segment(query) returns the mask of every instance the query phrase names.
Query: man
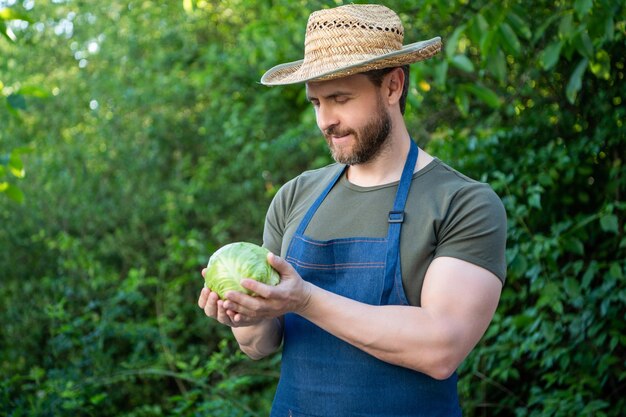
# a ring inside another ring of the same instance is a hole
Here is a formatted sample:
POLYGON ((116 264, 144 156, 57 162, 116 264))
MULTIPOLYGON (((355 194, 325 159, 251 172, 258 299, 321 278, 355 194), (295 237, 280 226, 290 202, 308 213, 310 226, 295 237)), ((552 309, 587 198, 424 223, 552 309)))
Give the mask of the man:
POLYGON ((242 285, 258 294, 254 297, 230 291, 222 301, 209 289, 203 289, 197 302, 206 314, 231 328, 242 350, 252 358, 263 358, 283 346, 281 376, 272 409, 272 416, 461 416, 457 395, 455 370, 484 334, 497 306, 505 273, 506 218, 502 203, 490 187, 467 178, 421 150, 412 142, 403 119, 409 64, 429 58, 441 50, 440 38, 403 46, 403 28, 396 13, 380 5, 349 5, 312 13, 307 26, 304 60, 271 68, 260 81, 268 86, 305 82, 307 95, 315 110, 317 122, 337 163, 315 171, 305 172, 281 188, 267 213, 263 245, 280 256, 269 254, 268 261, 281 275, 281 283, 274 287, 243 279, 242 285))

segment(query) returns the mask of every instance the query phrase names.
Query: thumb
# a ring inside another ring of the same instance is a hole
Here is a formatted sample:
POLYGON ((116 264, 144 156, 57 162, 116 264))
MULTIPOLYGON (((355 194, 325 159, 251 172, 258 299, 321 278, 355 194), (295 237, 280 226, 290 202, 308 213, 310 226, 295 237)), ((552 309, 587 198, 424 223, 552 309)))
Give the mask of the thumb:
POLYGON ((281 276, 289 274, 292 270, 292 266, 285 260, 278 256, 270 252, 267 256, 268 263, 278 272, 281 276))

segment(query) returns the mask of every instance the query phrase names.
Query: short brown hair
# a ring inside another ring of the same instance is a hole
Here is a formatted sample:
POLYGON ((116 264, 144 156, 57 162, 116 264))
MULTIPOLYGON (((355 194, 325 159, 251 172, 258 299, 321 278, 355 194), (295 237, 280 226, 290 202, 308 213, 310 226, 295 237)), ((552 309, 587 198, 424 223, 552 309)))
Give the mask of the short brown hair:
MULTIPOLYGON (((382 85, 382 81, 385 75, 386 75, 396 68, 399 67, 389 67, 391 68, 386 68, 368 71, 364 73, 375 86, 379 87, 382 85)), ((409 65, 405 65, 400 67, 404 73, 404 82, 402 94, 399 102, 400 106, 401 113, 404 114, 406 106, 406 102, 408 93, 409 83, 410 67, 409 65)))

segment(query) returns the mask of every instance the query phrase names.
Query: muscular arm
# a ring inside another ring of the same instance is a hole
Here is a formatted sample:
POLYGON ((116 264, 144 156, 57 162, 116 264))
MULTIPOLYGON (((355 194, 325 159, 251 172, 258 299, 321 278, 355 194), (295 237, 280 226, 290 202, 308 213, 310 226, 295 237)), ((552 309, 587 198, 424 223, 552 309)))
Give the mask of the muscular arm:
POLYGON ((311 294, 311 301, 301 315, 343 340, 384 361, 423 372, 435 378, 443 379, 450 376, 482 337, 496 309, 502 284, 494 275, 484 269, 454 258, 437 258, 430 266, 425 278, 421 307, 395 306, 373 306, 359 303, 315 287, 311 294))
MULTIPOLYGON (((442 257, 434 260, 428 270, 423 286, 421 307, 399 306, 374 306, 361 303, 329 292, 304 282, 297 295, 289 288, 269 287, 251 280, 243 284, 257 293, 261 297, 248 297, 240 293, 231 293, 225 307, 236 312, 234 320, 247 320, 251 317, 278 315, 287 310, 296 312, 337 337, 384 361, 423 372, 435 378, 443 379, 452 374, 481 338, 493 316, 500 296, 501 284, 497 277, 485 269, 455 258, 442 257), (299 301, 286 308, 282 301, 287 295, 299 301)), ((284 282, 298 281, 299 276, 285 261, 278 258, 270 258, 272 263, 281 273, 284 282)))

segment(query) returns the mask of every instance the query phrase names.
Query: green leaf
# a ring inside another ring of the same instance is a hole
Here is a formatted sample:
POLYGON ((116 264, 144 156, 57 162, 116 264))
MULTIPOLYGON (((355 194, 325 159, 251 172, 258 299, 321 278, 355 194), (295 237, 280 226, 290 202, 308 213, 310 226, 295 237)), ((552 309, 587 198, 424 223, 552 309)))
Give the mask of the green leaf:
POLYGON ((589 59, 593 59, 593 53, 594 49, 593 44, 586 29, 579 33, 574 40, 574 44, 579 53, 585 57, 589 59))
POLYGON ((11 42, 15 42, 16 38, 14 34, 10 28, 8 28, 4 22, 0 20, 0 34, 1 34, 11 42))
POLYGON ((23 86, 18 90, 21 95, 37 97, 38 98, 46 98, 50 96, 50 93, 42 87, 31 85, 27 86, 23 86))
POLYGON ((5 182, 6 186, 3 191, 1 187, 0 186, 0 191, 2 191, 11 199, 16 202, 21 204, 24 200, 24 195, 22 191, 17 187, 11 184, 6 184, 5 182))
POLYGON ((448 66, 448 61, 446 60, 441 60, 439 64, 435 66, 435 71, 434 69, 435 74, 434 76, 436 85, 441 86, 441 87, 445 86, 447 78, 448 66))
POLYGON ((566 87, 566 95, 568 100, 572 105, 575 101, 578 93, 582 86, 582 78, 586 69, 588 65, 588 61, 585 57, 577 66, 570 78, 566 87))
POLYGON ((598 271, 598 264, 596 261, 592 261, 589 265, 588 269, 586 271, 583 275, 582 282, 582 287, 586 288, 590 288, 589 287, 593 279, 598 271))
POLYGON ((498 50, 494 53, 490 54, 487 59, 487 68, 494 76, 498 81, 503 82, 506 80, 507 71, 506 66, 506 59, 502 50, 498 50))
POLYGON ((565 291, 570 298, 574 298, 580 296, 580 286, 577 280, 576 280, 572 278, 566 278, 564 281, 564 287, 565 291))
POLYGON ((461 114, 465 117, 467 117, 469 113, 469 99, 468 95, 464 90, 460 89, 456 91, 455 98, 455 102, 461 114))
POLYGON ((560 39, 564 39, 566 40, 571 38, 575 34, 572 28, 573 14, 568 12, 561 20, 559 26, 559 35, 560 39))
POLYGON ((183 9, 184 9, 186 13, 192 13, 194 8, 193 0, 183 0, 183 9))
POLYGON ((612 214, 606 214, 600 218, 600 224, 603 231, 607 232, 618 233, 618 218, 616 215, 612 214))
POLYGON ((558 61, 563 44, 562 41, 555 41, 549 45, 540 53, 539 57, 539 61, 544 70, 550 70, 558 61))
POLYGON ((25 172, 22 160, 16 153, 12 153, 10 158, 8 162, 9 171, 10 171, 12 175, 18 178, 22 178, 25 176, 25 172))
POLYGON ((600 50, 595 54, 595 59, 590 62, 590 68, 593 74, 597 77, 601 79, 608 80, 610 79, 611 63, 611 59, 608 53, 604 50, 600 50))
POLYGON ((588 14, 591 9, 593 5, 593 0, 575 0, 574 4, 574 8, 579 18, 580 19, 581 19, 588 14))
POLYGON ((504 43, 508 50, 512 55, 519 55, 521 51, 521 45, 517 36, 509 24, 504 22, 500 25, 499 30, 504 41, 504 43))
POLYGON ((494 40, 496 38, 497 32, 496 30, 487 30, 481 38, 479 46, 481 51, 484 55, 488 55, 495 49, 494 47, 496 46, 494 40))
POLYGON ((610 276, 616 279, 622 279, 623 277, 622 267, 619 262, 612 262, 609 271, 610 276))
POLYGON ((546 30, 559 16, 559 15, 555 13, 544 21, 538 28, 534 30, 533 37, 531 43, 534 44, 540 39, 542 38, 546 30))
POLYGON ((457 68, 465 72, 471 73, 474 72, 474 67, 471 61, 467 56, 463 55, 455 55, 451 61, 451 64, 457 68))
POLYGON ((23 95, 19 94, 10 94, 7 98, 7 102, 10 108, 17 110, 19 109, 24 110, 26 109, 26 101, 23 95))
POLYGON ((568 251, 579 255, 583 255, 584 253, 584 246, 582 242, 578 239, 574 238, 569 238, 571 239, 566 239, 564 242, 564 248, 568 251))
POLYGON ((3 21, 12 20, 23 20, 32 23, 33 21, 29 18, 27 14, 18 11, 14 9, 8 8, 2 8, 4 9, 0 9, 0 20, 5 20, 3 21))
POLYGON ((452 34, 448 39, 446 43, 445 51, 447 59, 452 59, 457 50, 458 44, 459 39, 462 33, 465 31, 466 25, 462 25, 457 27, 452 34))
POLYGON ((539 209, 541 209, 541 195, 538 193, 535 193, 531 194, 528 200, 529 206, 539 209))
POLYGON ((605 24, 605 39, 608 41, 613 41, 614 33, 614 22, 612 16, 609 14, 606 19, 605 24))
POLYGON ((529 26, 524 19, 522 19, 517 13, 511 12, 507 15, 507 19, 512 26, 516 32, 521 34, 524 39, 530 40, 532 36, 532 32, 529 26))
POLYGON ((499 96, 495 92, 488 88, 480 85, 469 84, 465 84, 464 87, 468 91, 486 104, 493 108, 497 108, 501 105, 501 101, 499 96))

